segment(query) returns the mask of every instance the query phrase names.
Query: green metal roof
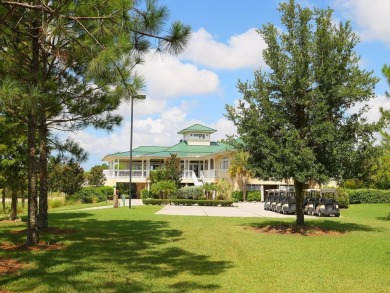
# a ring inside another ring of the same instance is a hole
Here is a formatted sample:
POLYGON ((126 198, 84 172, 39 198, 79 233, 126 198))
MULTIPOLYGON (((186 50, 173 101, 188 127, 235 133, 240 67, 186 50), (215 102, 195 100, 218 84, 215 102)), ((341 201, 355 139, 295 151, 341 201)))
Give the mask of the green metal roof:
POLYGON ((210 128, 199 124, 195 124, 178 132, 178 134, 184 134, 189 132, 193 132, 208 133, 213 133, 217 131, 217 130, 210 128))
MULTIPOLYGON (((222 142, 211 142, 210 145, 188 145, 186 141, 182 141, 177 144, 171 147, 153 146, 143 146, 136 148, 132 151, 132 157, 144 157, 142 156, 150 157, 169 157, 173 154, 176 154, 178 158, 187 157, 201 157, 235 149, 232 146, 222 142)), ((126 152, 120 152, 108 155, 107 155, 102 159, 104 160, 109 157, 121 157, 121 158, 130 156, 130 151, 126 152)))
POLYGON ((160 152, 152 154, 155 156, 168 157, 172 154, 177 154, 178 157, 200 157, 226 151, 234 149, 233 147, 227 144, 220 142, 211 142, 210 145, 188 145, 186 141, 182 141, 175 145, 160 152))
MULTIPOLYGON (((151 154, 156 153, 163 151, 170 147, 156 146, 140 146, 140 147, 133 149, 132 154, 134 156, 146 156, 151 154)), ((128 157, 130 156, 130 152, 128 151, 126 152, 119 152, 112 154, 107 155, 104 157, 128 157)))

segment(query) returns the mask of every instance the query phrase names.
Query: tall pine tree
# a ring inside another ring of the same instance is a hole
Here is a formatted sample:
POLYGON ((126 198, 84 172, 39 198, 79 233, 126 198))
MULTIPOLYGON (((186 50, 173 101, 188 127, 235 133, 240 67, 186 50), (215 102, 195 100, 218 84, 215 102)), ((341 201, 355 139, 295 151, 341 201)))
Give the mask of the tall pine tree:
POLYGON ((39 226, 47 226, 47 160, 47 139, 51 128, 70 130, 80 129, 90 125, 110 130, 121 121, 121 117, 111 114, 123 100, 129 99, 144 87, 143 79, 134 73, 135 66, 141 63, 143 54, 153 48, 155 40, 157 49, 167 51, 175 54, 181 51, 187 43, 191 29, 179 22, 174 22, 167 35, 163 35, 168 15, 167 7, 157 7, 156 1, 150 0, 144 2, 127 0, 104 1, 100 0, 86 1, 65 0, 61 1, 8 1, 0 0, 0 15, 0 105, 3 112, 11 113, 25 123, 28 129, 29 182, 28 186, 29 202, 28 230, 27 245, 39 243, 39 226), (39 186, 41 224, 38 223, 37 186, 39 186))

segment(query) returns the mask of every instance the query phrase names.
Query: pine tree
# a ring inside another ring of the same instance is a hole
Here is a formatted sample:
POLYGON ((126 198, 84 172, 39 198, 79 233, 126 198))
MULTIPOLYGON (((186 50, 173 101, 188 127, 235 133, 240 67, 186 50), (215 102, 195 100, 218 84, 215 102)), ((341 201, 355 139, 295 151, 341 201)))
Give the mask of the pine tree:
MULTIPOLYGON (((153 47, 153 41, 157 41, 157 49, 166 51, 176 54, 183 49, 189 38, 190 28, 179 22, 173 22, 168 35, 162 35, 168 15, 167 7, 157 7, 156 1, 136 2, 129 0, 101 1, 97 0, 89 1, 8 1, 0 0, 0 74, 0 105, 3 112, 11 113, 24 122, 28 129, 28 167, 29 220, 27 245, 39 243, 37 191, 38 182, 40 187, 40 200, 44 201, 47 196, 47 139, 50 134, 50 128, 66 130, 77 130, 91 125, 97 128, 104 128, 110 130, 121 121, 121 116, 111 114, 123 100, 129 99, 145 87, 142 78, 134 74, 134 67, 143 62, 143 55, 153 47)), ((47 206, 41 206, 40 214, 47 213, 47 206)))

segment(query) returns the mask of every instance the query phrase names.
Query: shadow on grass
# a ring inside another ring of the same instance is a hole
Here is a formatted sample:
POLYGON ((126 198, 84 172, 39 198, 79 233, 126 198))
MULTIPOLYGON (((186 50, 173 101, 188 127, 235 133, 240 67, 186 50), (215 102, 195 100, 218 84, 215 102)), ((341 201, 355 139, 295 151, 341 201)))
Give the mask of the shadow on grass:
POLYGON ((329 220, 325 220, 316 219, 316 221, 305 221, 306 228, 300 229, 295 224, 295 220, 287 222, 285 221, 272 220, 268 220, 257 223, 250 223, 246 225, 255 229, 262 229, 270 227, 284 227, 289 228, 296 229, 296 232, 290 234, 298 234, 307 235, 307 231, 314 228, 318 228, 324 231, 334 231, 342 234, 354 231, 373 232, 381 232, 384 230, 367 225, 363 225, 355 223, 341 222, 329 220))
POLYGON ((390 220, 386 217, 388 216, 384 217, 378 217, 375 219, 382 221, 390 222, 390 220))
MULTIPOLYGON (((213 277, 204 282, 201 277, 199 282, 193 281, 193 277, 208 275, 217 278, 219 274, 232 267, 231 262, 223 260, 219 261, 211 260, 210 256, 190 252, 174 244, 183 238, 183 231, 170 228, 170 223, 165 221, 155 221, 147 219, 127 220, 97 220, 87 213, 77 213, 71 212, 51 215, 55 223, 59 223, 76 232, 70 234, 62 235, 45 235, 48 241, 65 243, 66 247, 62 250, 33 252, 19 251, 14 251, 8 257, 16 258, 19 262, 31 264, 31 268, 20 271, 18 275, 8 276, 0 282, 0 288, 6 287, 15 292, 26 292, 34 289, 41 292, 93 292, 97 291, 124 292, 154 292, 168 289, 169 292, 187 292, 193 290, 201 291, 221 288, 213 282, 213 277)), ((0 241, 14 241, 25 240, 25 235, 4 233, 0 237, 0 241)))

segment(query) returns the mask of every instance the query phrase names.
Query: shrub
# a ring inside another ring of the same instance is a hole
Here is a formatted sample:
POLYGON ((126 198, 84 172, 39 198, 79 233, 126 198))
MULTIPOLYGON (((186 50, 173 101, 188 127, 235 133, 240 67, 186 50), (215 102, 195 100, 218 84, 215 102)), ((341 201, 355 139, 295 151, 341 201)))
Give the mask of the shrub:
POLYGON ((142 189, 140 193, 140 195, 142 199, 147 198, 151 198, 152 195, 150 193, 147 189, 142 189))
POLYGON ((203 191, 203 187, 193 186, 187 186, 189 187, 184 187, 180 189, 177 190, 174 197, 178 199, 193 199, 195 200, 202 196, 204 196, 203 191))
POLYGON ((73 201, 77 201, 78 200, 82 202, 83 203, 92 203, 104 201, 107 199, 107 195, 103 192, 106 192, 113 191, 112 187, 108 187, 111 188, 110 190, 105 187, 86 187, 84 188, 83 188, 79 191, 73 194, 70 199, 73 201))
POLYGON ((170 200, 171 205, 172 204, 179 205, 191 206, 193 205, 206 206, 231 206, 233 205, 233 201, 221 200, 200 200, 182 199, 174 199, 170 200))
POLYGON ((368 203, 390 203, 390 190, 368 189, 356 189, 352 190, 346 190, 347 193, 349 197, 349 201, 351 204, 368 203))
POLYGON ((260 202, 261 200, 261 192, 259 191, 248 191, 247 194, 247 201, 251 202, 256 201, 260 202))
POLYGON ((339 203, 339 207, 342 208, 348 208, 349 206, 349 196, 347 191, 345 190, 347 189, 342 188, 338 187, 340 188, 337 188, 337 202, 339 203))
POLYGON ((241 191, 235 191, 231 194, 233 195, 231 196, 233 201, 236 202, 243 201, 243 192, 241 191))
POLYGON ((144 198, 142 199, 143 203, 143 204, 148 205, 161 205, 169 203, 168 201, 161 199, 148 198, 144 198))
POLYGON ((48 203, 49 209, 52 209, 64 206, 65 204, 64 200, 62 199, 54 199, 52 200, 48 200, 48 203))
POLYGON ((152 184, 151 188, 151 192, 156 195, 160 195, 158 196, 162 199, 167 199, 170 195, 171 194, 176 192, 177 188, 175 182, 167 180, 162 180, 164 181, 159 181, 155 183, 152 184))
POLYGON ((386 218, 389 222, 390 220, 390 213, 389 211, 387 218, 386 218))

